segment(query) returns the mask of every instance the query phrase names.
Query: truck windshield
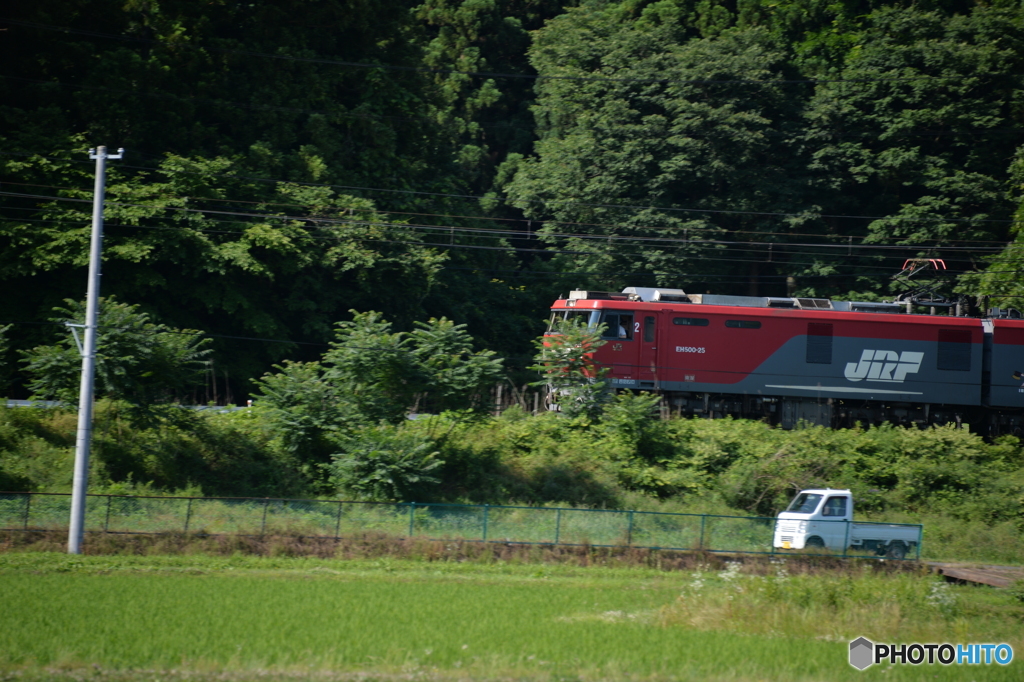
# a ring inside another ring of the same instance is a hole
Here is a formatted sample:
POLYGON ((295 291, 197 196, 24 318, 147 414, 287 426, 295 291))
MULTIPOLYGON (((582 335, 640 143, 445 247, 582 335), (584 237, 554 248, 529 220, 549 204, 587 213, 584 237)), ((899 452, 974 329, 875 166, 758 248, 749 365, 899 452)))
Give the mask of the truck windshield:
POLYGON ((788 512, 801 513, 813 513, 822 499, 822 495, 813 493, 800 493, 793 501, 787 510, 788 512))

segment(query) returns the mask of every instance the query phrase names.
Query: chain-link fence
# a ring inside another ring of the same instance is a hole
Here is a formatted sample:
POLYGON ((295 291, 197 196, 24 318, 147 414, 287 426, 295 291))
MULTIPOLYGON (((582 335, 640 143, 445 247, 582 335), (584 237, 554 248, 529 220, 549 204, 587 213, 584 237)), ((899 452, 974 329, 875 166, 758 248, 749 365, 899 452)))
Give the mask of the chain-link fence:
MULTIPOLYGON (((580 545, 737 553, 782 553, 775 545, 776 518, 547 507, 368 502, 265 498, 223 498, 87 495, 84 531, 129 534, 151 534, 177 532, 211 535, 261 535, 285 533, 334 538, 370 531, 394 536, 522 544, 580 545)), ((0 531, 68 530, 71 500, 70 494, 30 493, 0 493, 0 531)), ((817 521, 822 538, 834 538, 820 547, 806 547, 805 553, 845 556, 876 556, 875 546, 851 547, 851 528, 858 526, 845 521, 817 521), (843 547, 831 552, 825 547, 843 547)), ((909 558, 919 559, 923 527, 915 524, 883 524, 888 531, 902 533, 909 558)))

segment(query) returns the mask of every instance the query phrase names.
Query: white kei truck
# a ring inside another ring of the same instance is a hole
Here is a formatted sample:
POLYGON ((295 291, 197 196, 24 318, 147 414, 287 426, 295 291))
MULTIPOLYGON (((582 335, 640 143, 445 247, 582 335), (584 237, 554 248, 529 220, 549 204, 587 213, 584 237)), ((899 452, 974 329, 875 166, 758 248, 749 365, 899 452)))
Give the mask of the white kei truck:
POLYGON ((838 551, 852 550, 869 553, 894 559, 903 559, 921 544, 922 527, 918 525, 853 522, 853 496, 849 490, 819 489, 802 490, 786 510, 777 515, 773 544, 776 549, 793 550, 820 548, 838 551))

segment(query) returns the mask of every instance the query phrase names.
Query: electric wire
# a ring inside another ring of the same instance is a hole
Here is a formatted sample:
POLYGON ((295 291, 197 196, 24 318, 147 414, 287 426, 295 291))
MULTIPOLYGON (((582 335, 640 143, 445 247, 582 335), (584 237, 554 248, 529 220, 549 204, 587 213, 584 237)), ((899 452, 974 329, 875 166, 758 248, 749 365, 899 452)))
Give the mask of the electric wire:
MULTIPOLYGON (((382 213, 390 215, 403 215, 474 220, 493 222, 538 223, 542 229, 526 231, 528 238, 534 234, 542 236, 565 236, 565 233, 550 232, 545 226, 550 225, 593 227, 634 230, 679 230, 699 232, 706 231, 721 232, 727 228, 691 226, 659 226, 638 224, 602 223, 480 216, 456 214, 404 211, 381 209, 382 213)), ((305 205, 292 203, 189 196, 185 195, 176 198, 191 201, 249 204, 263 206, 281 206, 301 208, 305 205)), ((0 185, 37 187, 90 194, 92 189, 88 187, 70 187, 31 183, 5 182, 0 185)), ((854 239, 853 235, 810 233, 788 231, 778 235, 784 237, 815 237, 825 239, 854 239)), ((949 248, 961 244, 1006 244, 1006 240, 952 239, 934 248, 949 248)), ((728 229, 729 234, 753 234, 767 236, 776 234, 762 231, 728 229)), ((900 237, 877 237, 873 235, 871 239, 895 241, 905 239, 900 237)), ((750 243, 759 244, 775 243, 782 244, 794 244, 790 242, 771 242, 760 240, 750 243)), ((520 236, 524 234, 524 230, 509 230, 507 234, 520 236)), ((574 236, 587 237, 596 236, 588 233, 567 233, 574 236)), ((848 248, 850 243, 835 244, 835 248, 848 248)), ((634 239, 660 239, 656 237, 638 237, 634 239)), ((455 227, 450 225, 438 226, 447 229, 455 227)), ((896 248, 904 248, 905 244, 897 244, 896 248)), ((596 235, 602 238, 615 235, 596 235)))
MULTIPOLYGON (((548 204, 560 204, 590 208, 621 209, 640 211, 661 211, 721 215, 749 215, 765 217, 772 216, 780 217, 849 219, 866 220, 884 220, 902 222, 977 223, 987 223, 1010 224, 1015 223, 1014 219, 960 218, 917 216, 864 216, 800 212, 742 211, 744 210, 646 206, 618 204, 594 204, 581 202, 558 200, 549 200, 548 204)), ((276 184, 285 182, 302 186, 363 191, 389 192, 444 197, 450 198, 483 199, 488 198, 481 195, 468 195, 350 186, 326 183, 296 182, 230 174, 220 174, 212 173, 208 175, 276 184)), ((152 171, 157 169, 126 164, 118 164, 118 166, 152 171)), ((1 151, 0 155, 11 155, 1 151)), ((535 222, 544 222, 540 218, 535 222)), ((86 160, 78 163, 88 163, 86 160)))
MULTIPOLYGON (((909 249, 995 253, 1004 251, 1005 247, 965 247, 946 244, 920 244, 898 245, 812 243, 808 242, 732 240, 707 238, 701 239, 608 234, 598 235, 582 233, 536 233, 527 235, 519 231, 449 225, 381 222, 357 219, 328 218, 317 216, 287 215, 229 212, 232 217, 248 217, 289 222, 315 223, 311 227, 324 230, 329 225, 361 227, 388 227, 402 230, 419 231, 439 235, 463 234, 499 238, 509 238, 521 241, 547 241, 553 238, 582 241, 635 243, 664 248, 723 246, 748 246, 761 248, 774 247, 771 252, 776 255, 814 254, 818 251, 802 251, 799 247, 814 249, 843 249, 905 252, 909 249)), ((27 222, 56 225, 66 224, 69 220, 20 219, 27 222)), ((206 215, 212 212, 202 209, 185 209, 178 207, 159 207, 159 210, 176 211, 185 210, 206 215)), ((218 224, 250 225, 250 221, 217 219, 218 224)), ((108 201, 108 205, 122 207, 146 207, 146 204, 132 204, 108 201)), ((204 232, 215 232, 209 228, 200 228, 184 225, 173 227, 204 232)), ((216 230, 217 233, 245 235, 245 230, 216 230)), ((31 208, 9 207, 8 211, 37 211, 31 208)), ((78 218, 86 221, 90 217, 84 213, 78 218)), ((897 260, 905 260, 905 256, 892 256, 897 260)), ((130 223, 121 223, 122 227, 132 227, 130 223)), ((442 244, 439 242, 424 242, 431 244, 442 244)))
MULTIPOLYGON (((398 224, 354 219, 349 220, 317 217, 283 216, 277 214, 249 213, 234 211, 216 211, 179 207, 160 207, 161 210, 224 216, 307 222, 314 222, 317 229, 326 229, 325 225, 421 230, 432 230, 438 234, 455 233, 487 234, 492 237, 494 231, 477 228, 466 228, 451 226, 398 224)), ((725 246, 755 246, 763 248, 769 243, 704 239, 699 241, 664 238, 643 238, 594 235, 563 235, 568 238, 604 242, 620 240, 626 242, 646 240, 661 248, 683 248, 725 246)), ((362 240, 374 243, 402 243, 441 249, 454 248, 507 251, 530 253, 581 255, 594 255, 593 252, 568 249, 540 248, 536 249, 512 246, 457 245, 440 242, 414 242, 410 240, 393 240, 377 238, 362 240)), ((815 252, 802 251, 798 249, 785 250, 785 246, 801 246, 817 249, 829 247, 842 249, 895 250, 906 252, 908 248, 925 249, 944 249, 930 246, 838 245, 770 242, 772 246, 780 246, 776 253, 780 255, 822 255, 815 252)), ((0 192, 0 196, 17 196, 78 203, 92 203, 87 199, 82 199, 0 192)), ((216 230, 183 226, 162 229, 179 229, 215 234, 245 234, 236 230, 216 230)), ((701 256, 701 260, 724 262, 766 262, 762 259, 713 258, 709 256, 701 256)), ((951 247, 947 250, 961 250, 973 252, 998 251, 1003 250, 987 247, 951 247)), ((109 206, 147 208, 147 205, 108 201, 109 206)), ((643 254, 625 252, 617 254, 639 257, 643 254)), ((788 261, 787 265, 811 264, 788 261)), ((904 256, 895 256, 896 260, 905 260, 904 256)), ((508 236, 503 232, 499 232, 499 236, 508 236)), ((148 228, 140 225, 131 227, 148 228)), ((334 239, 330 236, 321 238, 334 239)))

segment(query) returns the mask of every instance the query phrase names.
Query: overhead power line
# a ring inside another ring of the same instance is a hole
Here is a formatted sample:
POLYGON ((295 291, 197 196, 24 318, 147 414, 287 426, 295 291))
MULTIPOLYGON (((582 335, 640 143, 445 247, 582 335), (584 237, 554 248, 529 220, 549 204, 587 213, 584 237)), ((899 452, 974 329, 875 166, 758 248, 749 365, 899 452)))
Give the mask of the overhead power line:
MULTIPOLYGON (((528 219, 424 212, 380 210, 388 215, 432 217, 450 219, 478 220, 484 222, 511 222, 530 225, 537 224, 537 229, 499 231, 492 228, 471 228, 446 224, 436 226, 444 230, 473 230, 488 231, 520 239, 538 235, 544 237, 571 237, 605 239, 615 235, 591 233, 559 233, 543 228, 550 225, 577 227, 600 227, 615 230, 687 230, 695 233, 712 232, 722 232, 726 228, 691 226, 687 227, 613 223, 603 223, 528 219)), ((302 204, 293 203, 190 196, 179 196, 182 200, 234 204, 304 208, 302 204)), ((997 250, 1002 250, 1007 240, 951 239, 940 245, 910 245, 916 247, 954 248, 958 244, 990 244, 997 250)), ((787 238, 806 237, 836 240, 853 240, 853 235, 785 231, 779 235, 787 238)), ((33 183, 4 182, 3 185, 46 188, 72 192, 86 192, 87 188, 67 187, 33 183)), ((746 234, 766 236, 773 234, 764 231, 729 229, 729 234, 746 234)), ((902 237, 880 237, 872 235, 873 240, 898 242, 906 240, 902 237)), ((848 241, 828 245, 837 248, 859 248, 848 241)), ((750 244, 777 244, 794 245, 794 242, 770 242, 759 240, 750 244)), ((656 241, 663 238, 633 236, 629 239, 656 241)), ((907 248, 907 244, 898 244, 891 248, 898 249, 907 248)), ((875 248, 875 244, 863 246, 875 248)), ((864 239, 859 234, 856 239, 864 239)))
MULTIPOLYGON (((940 249, 944 251, 993 253, 1002 251, 1003 247, 966 247, 935 245, 916 245, 836 244, 774 241, 751 241, 704 238, 697 240, 684 238, 578 234, 574 233, 548 233, 543 236, 571 240, 635 243, 674 248, 720 246, 752 246, 760 248, 772 247, 778 255, 796 254, 809 255, 798 248, 870 251, 899 251, 904 253, 909 249, 940 249)), ((173 206, 154 207, 159 210, 207 215, 271 220, 311 222, 318 228, 326 225, 393 228, 420 231, 432 231, 439 234, 471 234, 483 236, 522 238, 522 233, 510 231, 447 225, 433 225, 381 222, 357 219, 346 219, 315 216, 294 216, 266 213, 214 210, 173 206)), ((460 248, 585 255, 592 255, 592 252, 563 249, 508 247, 494 247, 462 244, 460 248)), ((0 192, 0 196, 8 196, 87 204, 87 199, 8 192, 0 192)), ((109 201, 110 206, 137 208, 155 208, 145 204, 109 201)), ((418 244, 442 249, 452 245, 430 242, 418 242, 418 244)), ((216 232, 212 230, 177 226, 169 229, 189 229, 205 232, 216 232)), ((216 231, 228 234, 242 234, 241 231, 216 231)), ((374 242, 393 242, 396 240, 369 239, 374 242)))
MULTIPOLYGON (((365 244, 395 244, 410 247, 428 248, 441 251, 458 250, 478 250, 501 251, 513 253, 536 253, 547 255, 602 256, 599 252, 549 248, 533 249, 510 246, 497 246, 390 239, 348 237, 353 241, 365 244)), ((891 278, 893 271, 891 267, 874 267, 856 263, 837 263, 833 267, 855 269, 853 273, 843 274, 839 272, 832 275, 822 275, 817 279, 829 279, 839 276, 865 278, 891 278)), ((236 230, 221 230, 180 226, 155 226, 108 223, 108 227, 151 230, 169 230, 193 233, 238 235, 243 234, 236 230)), ((766 258, 716 257, 703 252, 691 256, 702 262, 717 262, 731 264, 771 264, 766 258)), ((786 260, 777 263, 789 267, 811 267, 820 264, 814 261, 786 260)), ((712 275, 701 275, 702 279, 719 279, 731 281, 748 282, 751 277, 723 278, 712 275)), ((678 273, 634 273, 640 276, 663 276, 678 277, 678 273)), ((619 251, 615 254, 620 257, 640 257, 644 254, 619 251)), ((904 260, 904 256, 881 256, 898 263, 904 260)), ((310 239, 337 239, 330 236, 304 235, 310 239)), ((560 276, 564 273, 539 272, 543 276, 560 276)), ((816 254, 797 251, 790 255, 811 256, 816 254)), ((601 273, 608 276, 625 276, 629 273, 601 273)), ((490 271, 485 266, 464 269, 490 271)), ((771 279, 771 275, 757 275, 755 279, 771 279)), ((802 280, 816 277, 801 275, 802 280)), ((438 269, 452 269, 441 264, 438 269)), ((703 242, 696 242, 694 246, 701 246, 703 242)), ((520 270, 516 272, 535 272, 527 270, 520 270)), ((951 271, 950 275, 959 274, 951 271)))
MULTIPOLYGON (((652 206, 621 204, 597 204, 568 200, 545 200, 546 204, 559 204, 587 208, 620 209, 636 211, 657 211, 721 215, 746 215, 767 217, 822 218, 862 220, 886 220, 908 222, 938 222, 1011 224, 1016 221, 1009 219, 981 218, 982 219, 920 216, 878 216, 817 213, 812 211, 794 212, 751 211, 732 209, 716 209, 652 206)), ((379 188, 265 178, 225 173, 204 173, 204 175, 275 184, 286 183, 302 186, 349 190, 481 200, 489 197, 482 195, 477 195, 431 192, 386 188, 379 188)), ((157 172, 162 172, 160 168, 119 164, 124 167, 157 172)), ((0 152, 0 156, 5 155, 29 156, 22 154, 15 154, 0 152)), ((44 157, 39 158, 50 158, 68 161, 60 157, 44 157)), ((546 222, 542 219, 535 219, 531 222, 546 222)))

